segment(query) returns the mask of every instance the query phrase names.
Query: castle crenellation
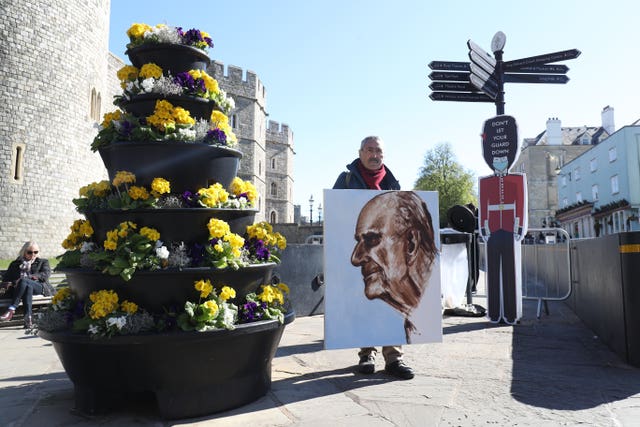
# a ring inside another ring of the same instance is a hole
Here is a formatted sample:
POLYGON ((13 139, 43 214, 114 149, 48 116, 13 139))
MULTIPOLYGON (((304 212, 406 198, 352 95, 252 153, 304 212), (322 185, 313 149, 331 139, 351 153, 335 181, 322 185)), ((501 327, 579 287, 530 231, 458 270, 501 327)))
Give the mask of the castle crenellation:
POLYGON ((281 124, 278 122, 271 120, 268 121, 268 126, 266 130, 267 134, 267 140, 273 142, 293 145, 293 134, 288 125, 283 123, 281 124))
POLYGON ((226 68, 227 72, 225 74, 225 68, 224 63, 217 61, 213 61, 209 67, 208 72, 218 81, 224 80, 226 84, 232 86, 235 90, 237 89, 244 96, 260 99, 264 99, 266 95, 264 86, 257 76, 255 72, 248 70, 244 71, 242 68, 232 65, 228 65, 226 68))

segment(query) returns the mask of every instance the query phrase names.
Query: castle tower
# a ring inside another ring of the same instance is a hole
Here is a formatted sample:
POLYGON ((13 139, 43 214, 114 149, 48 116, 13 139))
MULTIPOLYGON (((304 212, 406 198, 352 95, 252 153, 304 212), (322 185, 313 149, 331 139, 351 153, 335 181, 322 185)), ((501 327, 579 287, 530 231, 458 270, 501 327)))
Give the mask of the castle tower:
POLYGON ((271 121, 267 126, 266 91, 262 83, 253 72, 247 70, 243 79, 243 69, 229 65, 225 74, 224 64, 214 60, 206 72, 217 80, 221 89, 234 98, 236 107, 230 117, 230 122, 239 142, 239 149, 244 153, 240 163, 238 177, 253 182, 259 194, 259 212, 256 216, 256 221, 266 220, 272 222, 293 222, 293 134, 287 125, 271 121))
POLYGON ((60 245, 69 232, 69 227, 75 219, 80 218, 71 202, 81 186, 107 177, 99 156, 88 149, 96 133, 96 125, 111 104, 112 94, 107 78, 111 61, 108 52, 110 1, 106 0, 88 0, 81 2, 48 2, 46 7, 38 7, 31 2, 0 0, 0 33, 4 34, 0 50, 0 218, 0 258, 14 259, 24 240, 34 240, 38 242, 45 257, 51 258, 64 251, 60 245))
POLYGON ((277 122, 269 120, 266 135, 267 158, 266 169, 266 219, 271 223, 294 223, 293 197, 293 157, 295 153, 293 149, 293 135, 287 124, 281 125, 277 122))

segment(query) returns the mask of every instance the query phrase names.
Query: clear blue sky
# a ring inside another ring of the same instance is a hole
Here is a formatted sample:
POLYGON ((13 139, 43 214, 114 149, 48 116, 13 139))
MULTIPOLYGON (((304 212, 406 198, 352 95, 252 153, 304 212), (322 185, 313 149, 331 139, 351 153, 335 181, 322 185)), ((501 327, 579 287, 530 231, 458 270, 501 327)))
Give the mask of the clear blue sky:
POLYGON ((600 111, 607 105, 614 107, 616 129, 640 119, 640 51, 638 47, 640 1, 591 2, 572 0, 539 0, 535 2, 398 0, 394 1, 277 0, 209 1, 184 4, 163 0, 111 1, 110 50, 128 62, 124 54, 127 30, 134 21, 154 25, 161 23, 209 31, 216 46, 208 54, 216 60, 256 72, 267 89, 267 110, 270 119, 288 124, 295 134, 294 202, 301 205, 303 214, 307 213, 311 194, 318 203, 325 188, 330 188, 345 165, 356 157, 360 139, 375 133, 386 141, 386 162, 406 190, 412 188, 427 151, 444 142, 450 142, 458 161, 477 177, 492 172, 483 161, 479 134, 485 120, 496 114, 494 103, 432 102, 429 97, 428 63, 434 60, 468 61, 467 40, 471 39, 489 52, 492 37, 498 30, 506 34, 504 61, 575 48, 583 53, 576 59, 564 62, 570 69, 568 84, 506 84, 506 113, 517 118, 520 140, 543 132, 548 117, 558 117, 564 126, 601 125, 600 111))

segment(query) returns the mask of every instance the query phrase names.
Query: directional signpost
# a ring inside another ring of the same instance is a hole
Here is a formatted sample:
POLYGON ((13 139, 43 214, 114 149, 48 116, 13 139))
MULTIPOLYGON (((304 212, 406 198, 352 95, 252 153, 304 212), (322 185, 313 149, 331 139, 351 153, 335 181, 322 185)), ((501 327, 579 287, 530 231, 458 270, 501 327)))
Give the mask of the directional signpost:
POLYGON ((503 62, 502 56, 506 37, 503 32, 497 32, 491 42, 491 46, 494 56, 488 53, 471 40, 467 41, 470 62, 440 61, 433 61, 429 63, 429 68, 434 71, 428 75, 433 82, 429 87, 433 92, 428 96, 435 101, 490 102, 495 103, 498 116, 504 114, 504 83, 561 84, 566 84, 570 80, 566 75, 569 69, 566 65, 553 63, 577 58, 581 52, 576 49, 572 49, 503 62))

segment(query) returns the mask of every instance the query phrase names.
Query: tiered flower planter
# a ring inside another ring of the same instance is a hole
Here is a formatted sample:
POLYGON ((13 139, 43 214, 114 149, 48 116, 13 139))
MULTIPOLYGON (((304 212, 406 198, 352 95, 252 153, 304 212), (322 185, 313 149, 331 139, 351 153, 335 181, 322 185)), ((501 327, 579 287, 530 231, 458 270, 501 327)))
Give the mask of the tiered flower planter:
MULTIPOLYGON (((284 324, 271 320, 236 325, 234 330, 223 329, 204 332, 168 332, 95 338, 70 332, 38 332, 42 338, 51 341, 66 371, 74 385, 76 410, 89 414, 102 413, 130 403, 137 395, 151 393, 156 397, 160 414, 167 419, 195 417, 235 408, 263 396, 271 386, 271 363, 286 324, 295 319, 292 311, 286 315, 284 324)), ((199 295, 194 288, 194 281, 209 279, 214 287, 219 289, 224 285, 235 288, 236 296, 232 303, 242 304, 247 293, 259 291, 260 285, 270 283, 274 263, 262 263, 238 269, 190 268, 171 268, 152 271, 136 271, 129 281, 94 270, 80 268, 66 269, 69 286, 80 299, 86 299, 93 291, 113 289, 122 300, 127 299, 154 314, 183 309, 186 301, 198 301, 199 295)), ((129 171, 136 175, 136 185, 149 186, 155 177, 161 177, 171 182, 171 193, 193 192, 217 182, 227 189, 237 172, 242 152, 227 147, 185 142, 116 142, 98 148, 112 181, 118 171, 129 171)), ((208 239, 207 224, 210 218, 224 219, 235 233, 242 234, 247 225, 253 224, 255 209, 210 209, 202 208, 162 209, 95 211, 86 216, 95 229, 95 243, 104 241, 106 232, 125 220, 157 229, 165 242, 204 242, 208 239)), ((191 69, 204 69, 211 61, 202 50, 187 46, 166 44, 150 44, 130 49, 126 52, 135 67, 151 62, 174 74, 191 69)), ((136 108, 153 98, 148 96, 128 103, 133 114, 145 114, 147 106, 136 108)))

